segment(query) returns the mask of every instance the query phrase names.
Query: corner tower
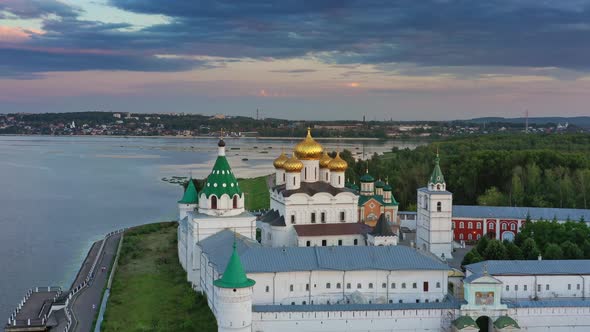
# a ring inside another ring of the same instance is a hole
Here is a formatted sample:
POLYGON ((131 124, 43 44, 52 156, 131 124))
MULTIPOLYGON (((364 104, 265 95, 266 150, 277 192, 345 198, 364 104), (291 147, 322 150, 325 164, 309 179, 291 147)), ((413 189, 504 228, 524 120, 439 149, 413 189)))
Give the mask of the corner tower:
POLYGON ((417 194, 417 225, 416 244, 418 249, 430 252, 442 259, 447 259, 452 258, 452 197, 452 193, 446 190, 446 184, 439 164, 440 160, 438 152, 434 161, 434 168, 429 180, 427 187, 419 188, 417 194))
POLYGON ((198 193, 193 181, 192 176, 189 180, 186 190, 184 192, 182 199, 178 201, 179 215, 179 221, 187 217, 188 212, 195 211, 198 207, 198 193))
POLYGON ((232 254, 221 278, 214 281, 215 291, 215 314, 217 321, 219 332, 250 332, 252 321, 252 292, 255 281, 247 277, 237 251, 236 243, 234 241, 232 254))

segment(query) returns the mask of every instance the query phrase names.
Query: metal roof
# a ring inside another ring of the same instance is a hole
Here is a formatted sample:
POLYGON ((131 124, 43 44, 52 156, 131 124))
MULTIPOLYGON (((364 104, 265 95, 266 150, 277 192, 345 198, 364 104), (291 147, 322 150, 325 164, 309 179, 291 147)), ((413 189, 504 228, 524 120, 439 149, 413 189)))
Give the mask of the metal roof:
POLYGON ((558 298, 560 299, 544 300, 502 300, 501 302, 511 308, 528 308, 551 307, 590 307, 590 300, 578 298, 558 298))
MULTIPOLYGON (((409 247, 403 246, 343 246, 321 247, 262 247, 259 243, 236 234, 237 249, 246 273, 281 272, 323 270, 345 271, 360 270, 451 270, 448 266, 437 259, 409 247)), ((224 230, 200 242, 199 245, 204 253, 208 255, 210 262, 217 266, 218 272, 224 269, 231 255, 234 233, 230 230, 224 230)))
POLYGON ((352 304, 324 304, 302 305, 252 305, 253 312, 306 312, 329 311, 367 311, 390 310, 409 310, 432 309, 459 309, 461 304, 466 302, 463 302, 458 301, 451 297, 447 297, 441 302, 428 302, 414 303, 416 302, 400 303, 370 304, 362 304, 358 303, 352 304))
POLYGON ((569 219, 573 221, 578 221, 583 216, 585 221, 590 221, 590 210, 586 209, 573 209, 551 208, 521 207, 482 206, 460 205, 453 205, 453 209, 452 213, 453 217, 464 218, 474 217, 481 218, 495 218, 518 219, 526 219, 528 213, 530 215, 531 219, 536 220, 542 219, 551 220, 556 216, 558 220, 563 221, 569 219))
POLYGON ((491 260, 472 264, 466 266, 466 269, 475 274, 483 274, 484 267, 487 263, 487 272, 492 276, 509 275, 569 275, 590 274, 590 260, 491 260))
POLYGON ((421 187, 423 188, 419 188, 418 191, 424 192, 435 195, 440 194, 452 194, 452 193, 446 190, 442 191, 434 190, 429 190, 428 187, 421 187))

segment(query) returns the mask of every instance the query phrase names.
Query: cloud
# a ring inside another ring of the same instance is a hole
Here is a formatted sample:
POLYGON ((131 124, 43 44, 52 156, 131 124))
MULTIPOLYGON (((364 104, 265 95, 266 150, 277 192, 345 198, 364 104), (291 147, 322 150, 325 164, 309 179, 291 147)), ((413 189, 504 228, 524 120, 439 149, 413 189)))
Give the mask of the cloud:
POLYGON ((317 72, 317 70, 313 69, 309 69, 301 68, 299 69, 293 69, 275 70, 270 70, 270 72, 276 73, 280 73, 295 74, 306 73, 317 72))
MULTIPOLYGON (((410 65, 418 68, 435 68, 444 74, 471 67, 535 68, 548 67, 586 72, 590 67, 590 1, 579 0, 558 2, 526 0, 452 1, 430 0, 415 1, 407 0, 335 0, 310 2, 291 0, 254 0, 237 2, 230 0, 191 1, 187 0, 110 0, 109 4, 121 10, 141 14, 161 15, 167 18, 167 22, 133 30, 131 24, 80 20, 80 10, 54 0, 19 1, 8 0, 0 3, 0 13, 26 18, 42 18, 45 34, 32 36, 27 43, 27 50, 39 49, 40 55, 47 49, 68 49, 80 54, 77 50, 104 50, 105 56, 94 54, 97 66, 87 59, 75 59, 71 70, 86 70, 129 66, 130 70, 185 70, 193 68, 187 60, 193 57, 216 57, 236 59, 286 59, 311 57, 332 65, 365 64, 386 67, 396 64, 410 65), (119 61, 111 52, 124 53, 126 61, 119 61), (176 58, 158 59, 157 54, 176 55, 176 58)), ((45 65, 18 66, 13 70, 27 72, 64 70, 65 65, 57 61, 44 61, 45 65)), ((278 71, 288 74, 310 72, 305 69, 278 71)))

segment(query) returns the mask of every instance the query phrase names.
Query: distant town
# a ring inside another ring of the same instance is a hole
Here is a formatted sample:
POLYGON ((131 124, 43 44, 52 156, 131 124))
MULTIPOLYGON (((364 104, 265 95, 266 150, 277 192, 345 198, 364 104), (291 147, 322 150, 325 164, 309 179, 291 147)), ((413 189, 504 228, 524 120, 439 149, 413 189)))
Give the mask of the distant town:
POLYGON ((317 121, 311 122, 269 118, 258 118, 241 116, 188 114, 184 113, 152 114, 110 112, 76 112, 74 113, 52 113, 36 114, 30 113, 0 114, 0 135, 52 135, 57 136, 80 135, 147 136, 170 136, 181 137, 216 136, 223 130, 226 136, 243 137, 292 137, 301 136, 308 126, 312 126, 316 137, 393 139, 437 139, 443 137, 522 132, 539 133, 578 132, 590 132, 590 117, 566 118, 542 118, 526 119, 482 118, 469 120, 441 121, 372 121, 363 119, 343 121, 317 121))

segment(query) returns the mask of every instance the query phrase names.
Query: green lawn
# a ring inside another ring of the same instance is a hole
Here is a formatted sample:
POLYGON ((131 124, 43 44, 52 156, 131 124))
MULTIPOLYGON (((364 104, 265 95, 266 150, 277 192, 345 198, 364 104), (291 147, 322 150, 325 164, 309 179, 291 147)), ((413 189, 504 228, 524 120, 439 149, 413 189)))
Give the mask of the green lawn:
POLYGON ((240 188, 245 194, 245 204, 247 210, 251 210, 268 209, 270 202, 270 197, 268 189, 267 180, 267 176, 262 176, 254 178, 246 179, 238 179, 240 188))
POLYGON ((177 249, 177 222, 146 225, 127 231, 124 238, 121 254, 112 287, 101 331, 217 331, 216 321, 206 302, 205 298, 192 290, 186 279, 186 274, 178 262, 177 249))

